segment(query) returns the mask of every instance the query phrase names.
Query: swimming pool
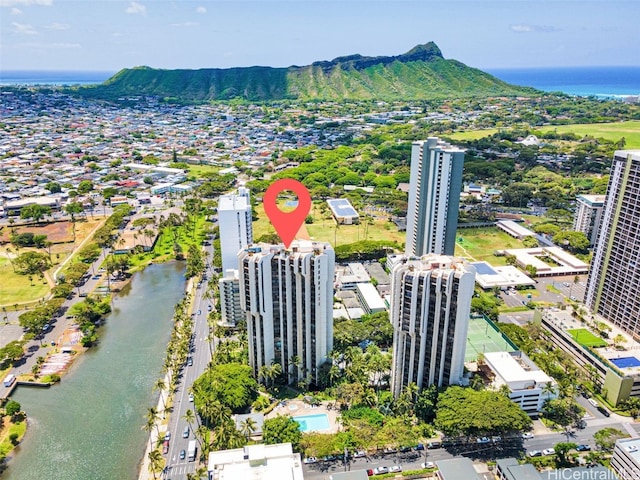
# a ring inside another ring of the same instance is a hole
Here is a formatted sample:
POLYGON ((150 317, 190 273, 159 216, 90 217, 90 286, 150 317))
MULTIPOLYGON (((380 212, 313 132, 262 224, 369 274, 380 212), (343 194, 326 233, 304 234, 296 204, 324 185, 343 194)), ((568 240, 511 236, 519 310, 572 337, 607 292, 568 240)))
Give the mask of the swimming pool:
POLYGON ((299 429, 301 432, 305 432, 326 430, 330 429, 328 415, 323 413, 323 414, 306 415, 302 416, 296 416, 292 417, 295 421, 299 423, 299 429))
POLYGON ((630 356, 632 357, 628 357, 614 358, 609 360, 619 368, 623 368, 636 367, 640 366, 640 361, 636 357, 630 356))

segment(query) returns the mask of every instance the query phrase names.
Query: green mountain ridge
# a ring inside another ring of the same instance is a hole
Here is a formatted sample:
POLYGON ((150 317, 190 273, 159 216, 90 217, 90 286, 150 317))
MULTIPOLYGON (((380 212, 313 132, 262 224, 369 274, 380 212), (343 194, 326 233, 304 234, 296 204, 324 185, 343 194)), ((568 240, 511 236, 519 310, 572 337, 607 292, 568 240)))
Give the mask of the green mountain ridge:
POLYGON ((212 68, 192 70, 184 69, 167 70, 142 67, 121 70, 101 85, 77 88, 77 93, 89 97, 111 99, 132 96, 157 96, 169 101, 186 102, 201 102, 239 98, 250 101, 264 101, 284 99, 353 100, 413 100, 455 97, 470 97, 531 95, 537 93, 534 89, 510 85, 480 70, 469 67, 458 61, 445 59, 435 43, 431 42, 414 47, 404 54, 393 56, 367 57, 357 54, 340 57, 330 61, 319 61, 307 66, 293 66, 282 68, 258 66, 220 69, 212 68))

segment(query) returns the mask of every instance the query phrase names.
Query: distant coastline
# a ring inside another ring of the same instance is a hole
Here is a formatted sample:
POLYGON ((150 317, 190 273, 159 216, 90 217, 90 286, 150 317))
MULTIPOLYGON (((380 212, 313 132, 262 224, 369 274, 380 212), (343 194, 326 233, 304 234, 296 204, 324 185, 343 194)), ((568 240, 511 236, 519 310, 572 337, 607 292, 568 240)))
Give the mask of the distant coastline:
POLYGON ((640 95, 640 66, 634 67, 567 67, 545 68, 493 69, 486 69, 487 72, 511 84, 533 87, 548 92, 562 92, 570 95, 587 96, 593 96, 605 98, 618 98, 640 95))
MULTIPOLYGON (((636 67, 566 67, 542 68, 486 69, 485 71, 511 84, 531 87, 550 92, 561 92, 572 95, 587 96, 594 96, 606 98, 618 98, 632 96, 640 96, 640 66, 636 67)), ((100 84, 115 74, 115 71, 49 71, 18 70, 14 71, 0 71, 0 85, 81 85, 100 84)))
POLYGON ((101 84, 117 72, 111 71, 46 71, 26 70, 4 71, 0 70, 0 85, 6 86, 11 85, 56 85, 60 86, 65 85, 80 85, 101 84))

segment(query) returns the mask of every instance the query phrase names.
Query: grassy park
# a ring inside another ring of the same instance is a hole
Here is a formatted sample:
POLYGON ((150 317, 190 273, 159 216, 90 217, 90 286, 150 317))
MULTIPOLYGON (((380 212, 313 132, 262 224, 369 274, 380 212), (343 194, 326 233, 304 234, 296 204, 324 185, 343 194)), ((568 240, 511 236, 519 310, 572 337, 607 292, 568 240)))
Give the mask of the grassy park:
POLYGON ((455 255, 466 258, 472 261, 486 261, 493 265, 500 266, 506 265, 506 257, 498 257, 493 254, 497 250, 506 249, 523 248, 522 242, 510 236, 501 230, 495 227, 459 229, 457 237, 455 255))
MULTIPOLYGON (((617 142, 624 136, 626 143, 625 148, 630 149, 635 149, 640 148, 640 121, 635 120, 631 121, 608 123, 586 124, 552 125, 545 126, 538 129, 543 132, 555 131, 559 133, 573 133, 580 136, 591 136, 617 142)), ((493 135, 499 131, 496 129, 483 129, 481 130, 472 130, 454 133, 447 136, 452 140, 475 140, 493 135)))
MULTIPOLYGON (((388 220, 362 219, 362 223, 358 225, 337 225, 334 219, 327 212, 323 215, 318 204, 314 202, 310 213, 314 222, 305 225, 309 238, 318 241, 328 242, 334 246, 348 244, 363 240, 388 240, 404 244, 405 238, 405 232, 398 232, 396 226, 388 220)), ((273 234, 275 231, 264 211, 262 204, 258 204, 255 208, 258 218, 253 224, 253 236, 256 240, 265 234, 273 234)))
POLYGON ((580 328, 578 329, 571 329, 566 331, 575 339, 573 340, 586 347, 603 347, 607 345, 607 342, 598 336, 595 335, 586 329, 580 328))

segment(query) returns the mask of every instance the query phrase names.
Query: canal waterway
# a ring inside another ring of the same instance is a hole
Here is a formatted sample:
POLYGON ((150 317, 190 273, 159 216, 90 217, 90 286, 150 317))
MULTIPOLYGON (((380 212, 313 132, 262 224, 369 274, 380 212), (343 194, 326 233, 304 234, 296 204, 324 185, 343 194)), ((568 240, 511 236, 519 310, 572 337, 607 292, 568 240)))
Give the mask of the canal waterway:
POLYGON ((174 306, 184 294, 184 264, 172 263, 148 266, 144 271, 135 274, 131 283, 113 300, 113 311, 102 328, 100 345, 80 356, 60 384, 48 389, 19 387, 11 398, 19 402, 28 415, 30 423, 25 439, 15 452, 2 479, 13 480, 31 480, 41 478, 61 480, 134 479, 149 436, 142 428, 147 409, 157 404, 158 392, 153 392, 153 385, 160 375, 171 330, 174 306))

